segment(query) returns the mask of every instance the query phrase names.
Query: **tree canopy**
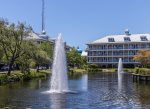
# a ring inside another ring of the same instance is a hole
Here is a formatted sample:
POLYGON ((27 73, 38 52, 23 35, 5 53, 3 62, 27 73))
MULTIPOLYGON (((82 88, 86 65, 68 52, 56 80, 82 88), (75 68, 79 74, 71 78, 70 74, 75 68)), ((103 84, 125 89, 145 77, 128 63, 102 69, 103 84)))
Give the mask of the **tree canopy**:
POLYGON ((144 67, 146 67, 150 65, 150 50, 141 50, 137 52, 139 53, 138 54, 134 56, 134 60, 140 62, 140 64, 144 67))
POLYGON ((78 52, 74 47, 72 50, 67 53, 67 61, 69 66, 72 67, 80 67, 78 68, 84 67, 82 66, 86 64, 86 59, 84 57, 83 58, 79 52, 78 54, 78 52))
POLYGON ((2 19, 0 21, 0 49, 1 61, 9 66, 8 75, 10 75, 12 68, 13 65, 16 64, 20 65, 24 71, 25 73, 25 68, 27 72, 29 68, 31 63, 33 63, 33 62, 38 66, 42 64, 48 64, 50 60, 51 57, 52 59, 52 45, 50 45, 48 41, 43 43, 44 44, 39 45, 31 41, 25 40, 28 35, 31 31, 31 27, 26 25, 22 23, 18 23, 17 25, 13 23, 9 23, 6 21, 2 19))

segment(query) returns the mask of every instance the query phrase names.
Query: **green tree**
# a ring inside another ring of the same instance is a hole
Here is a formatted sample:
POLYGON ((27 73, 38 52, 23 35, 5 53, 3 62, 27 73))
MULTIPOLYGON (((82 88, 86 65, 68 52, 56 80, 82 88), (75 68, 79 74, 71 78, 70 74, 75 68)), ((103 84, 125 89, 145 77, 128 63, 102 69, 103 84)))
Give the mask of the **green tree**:
POLYGON ((47 65, 50 61, 50 58, 46 52, 40 49, 39 48, 36 52, 36 53, 33 58, 33 60, 34 60, 37 67, 37 73, 39 70, 39 66, 47 65))
POLYGON ((7 63, 9 67, 8 71, 8 75, 10 75, 12 68, 12 67, 17 59, 23 55, 24 55, 25 51, 24 48, 26 47, 25 44, 26 46, 26 41, 24 41, 25 36, 27 36, 30 30, 30 28, 21 23, 17 24, 19 25, 12 24, 14 23, 10 24, 9 23, 3 20, 1 20, 0 23, 0 46, 2 49, 4 53, 3 60, 7 63))
POLYGON ((23 55, 22 56, 18 58, 17 63, 18 64, 19 64, 21 71, 21 72, 26 74, 30 73, 30 68, 32 65, 32 69, 34 65, 34 68, 37 68, 37 73, 39 70, 39 66, 42 66, 48 64, 50 60, 50 57, 47 52, 44 51, 41 47, 41 45, 34 43, 30 41, 27 41, 26 46, 27 47, 23 50, 25 51, 23 55))
POLYGON ((22 72, 27 73, 31 72, 30 71, 29 67, 30 68, 31 65, 33 67, 34 65, 34 68, 37 68, 37 73, 39 70, 39 66, 43 66, 44 64, 44 66, 48 64, 49 64, 50 58, 49 54, 45 51, 42 49, 46 47, 45 45, 44 47, 40 44, 41 45, 37 44, 36 44, 32 42, 28 41, 28 45, 26 45, 26 49, 24 49, 25 51, 24 55, 22 57, 18 58, 18 65, 19 63, 21 70, 22 68, 22 72))
POLYGON ((52 63, 53 58, 54 44, 53 43, 49 41, 46 41, 40 44, 40 49, 46 52, 49 59, 48 63, 46 64, 52 63))
POLYGON ((34 43, 30 42, 32 41, 27 41, 25 45, 26 47, 24 49, 24 54, 17 59, 15 63, 18 65, 19 65, 19 67, 22 73, 29 74, 30 72, 30 65, 36 62, 33 60, 35 55, 37 52, 36 53, 37 47, 34 43))
POLYGON ((80 67, 78 68, 84 67, 82 66, 86 64, 86 60, 83 56, 82 58, 80 53, 78 53, 78 52, 74 47, 72 50, 67 53, 67 61, 69 66, 72 67, 80 67))

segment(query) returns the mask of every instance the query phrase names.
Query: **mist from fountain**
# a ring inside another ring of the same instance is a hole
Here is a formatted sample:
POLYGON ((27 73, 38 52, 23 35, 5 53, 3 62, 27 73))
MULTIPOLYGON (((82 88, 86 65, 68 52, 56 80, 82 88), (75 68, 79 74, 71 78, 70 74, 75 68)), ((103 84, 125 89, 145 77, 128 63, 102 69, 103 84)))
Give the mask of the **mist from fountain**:
POLYGON ((52 69, 51 84, 50 92, 55 93, 61 93, 68 92, 68 83, 67 68, 66 56, 65 45, 61 34, 59 34, 57 38, 55 43, 54 54, 54 59, 52 69))

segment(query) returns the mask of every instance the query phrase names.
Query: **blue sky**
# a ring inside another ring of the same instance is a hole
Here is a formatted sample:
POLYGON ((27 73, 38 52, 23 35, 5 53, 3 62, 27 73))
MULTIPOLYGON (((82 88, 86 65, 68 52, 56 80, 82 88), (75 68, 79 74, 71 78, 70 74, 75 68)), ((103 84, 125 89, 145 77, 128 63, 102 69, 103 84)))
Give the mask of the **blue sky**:
MULTIPOLYGON (((105 36, 105 35, 116 34, 124 34, 124 29, 128 28, 131 33, 150 33, 150 0, 45 0, 46 4, 45 8, 46 18, 46 28, 47 34, 53 38, 57 36, 57 34, 61 32, 65 41, 70 45, 76 47, 78 46, 83 49, 87 47, 85 44, 89 42, 105 36)), ((11 22, 26 22, 26 24, 30 24, 33 28, 35 32, 41 32, 41 0, 1 0, 0 5, 0 17, 7 18, 11 22)))

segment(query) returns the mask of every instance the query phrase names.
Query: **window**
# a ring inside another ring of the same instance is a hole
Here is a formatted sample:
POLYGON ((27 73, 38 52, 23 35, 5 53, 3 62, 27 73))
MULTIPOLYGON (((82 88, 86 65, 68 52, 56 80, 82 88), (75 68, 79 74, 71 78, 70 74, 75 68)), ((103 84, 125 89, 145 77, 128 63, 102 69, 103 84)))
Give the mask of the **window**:
POLYGON ((108 38, 108 42, 115 42, 114 38, 108 38))
POLYGON ((131 41, 130 38, 131 37, 124 37, 124 41, 131 41))
POLYGON ((140 39, 141 37, 141 41, 147 41, 147 37, 145 36, 141 36, 140 39))

